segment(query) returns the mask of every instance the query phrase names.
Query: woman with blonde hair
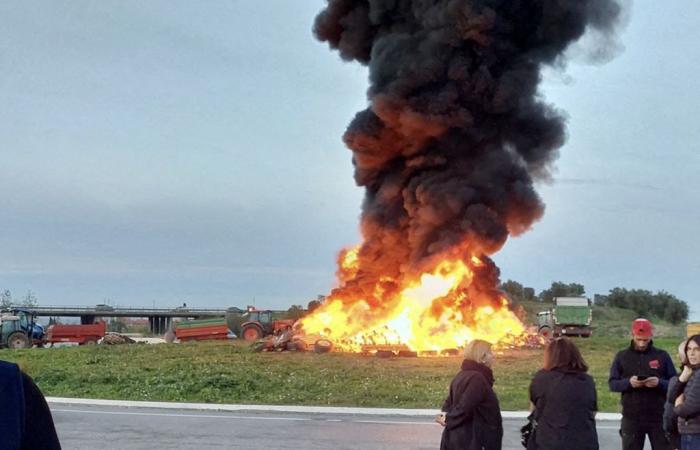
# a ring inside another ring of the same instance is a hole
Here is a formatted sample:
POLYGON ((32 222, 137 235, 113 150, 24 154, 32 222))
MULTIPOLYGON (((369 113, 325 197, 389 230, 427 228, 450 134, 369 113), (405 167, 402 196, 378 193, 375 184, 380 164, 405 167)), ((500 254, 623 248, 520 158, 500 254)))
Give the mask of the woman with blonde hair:
POLYGON ((473 340, 466 345, 464 352, 464 359, 462 363, 460 372, 455 376, 450 385, 449 394, 444 403, 442 409, 443 413, 436 417, 436 421, 444 427, 440 450, 500 450, 503 435, 502 420, 498 400, 493 389, 494 377, 491 369, 494 359, 490 343, 482 340, 473 340))

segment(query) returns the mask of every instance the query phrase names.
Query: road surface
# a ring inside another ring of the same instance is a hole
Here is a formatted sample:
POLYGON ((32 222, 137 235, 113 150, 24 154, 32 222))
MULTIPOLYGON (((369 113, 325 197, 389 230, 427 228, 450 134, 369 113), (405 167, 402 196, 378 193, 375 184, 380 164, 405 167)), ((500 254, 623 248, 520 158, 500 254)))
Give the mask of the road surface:
MULTIPOLYGON (((268 412, 222 412, 133 408, 82 405, 76 406, 52 404, 51 409, 64 450, 138 450, 169 449, 173 450, 206 449, 260 449, 273 450, 292 449, 315 450, 380 450, 439 449, 441 427, 426 417, 309 414, 268 412)), ((598 428, 601 449, 620 449, 618 432, 619 423, 615 421, 599 421, 598 428)), ((504 419, 504 450, 522 450, 519 440, 519 429, 524 419, 504 419)))

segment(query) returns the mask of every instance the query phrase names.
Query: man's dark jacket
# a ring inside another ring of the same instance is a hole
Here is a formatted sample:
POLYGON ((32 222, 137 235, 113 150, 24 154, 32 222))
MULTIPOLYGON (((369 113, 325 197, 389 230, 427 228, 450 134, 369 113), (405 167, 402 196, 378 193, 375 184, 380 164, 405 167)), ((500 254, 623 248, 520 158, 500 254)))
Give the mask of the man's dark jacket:
POLYGON ((608 383, 611 391, 621 393, 622 416, 640 423, 661 423, 666 399, 666 392, 669 381, 676 374, 676 370, 668 353, 653 346, 653 342, 649 342, 647 348, 642 351, 635 349, 633 340, 628 348, 617 353, 611 367, 608 383), (654 388, 632 388, 629 379, 633 376, 659 377, 659 385, 654 388))
POLYGON ((449 394, 443 405, 442 410, 446 412, 446 426, 443 431, 440 450, 501 450, 503 432, 501 415, 498 400, 492 388, 493 378, 491 370, 487 367, 469 360, 463 360, 462 369, 451 382, 449 394))
POLYGON ((0 450, 61 450, 49 408, 42 394, 30 377, 20 371, 17 365, 0 360, 0 450))

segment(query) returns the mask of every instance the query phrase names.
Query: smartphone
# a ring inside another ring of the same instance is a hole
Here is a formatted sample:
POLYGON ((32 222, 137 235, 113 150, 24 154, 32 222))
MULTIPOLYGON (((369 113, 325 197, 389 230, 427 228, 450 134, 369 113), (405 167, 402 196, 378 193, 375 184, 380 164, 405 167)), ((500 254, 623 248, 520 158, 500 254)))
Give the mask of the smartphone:
POLYGON ((637 380, 639 381, 643 381, 647 379, 649 377, 645 375, 637 375, 637 380))

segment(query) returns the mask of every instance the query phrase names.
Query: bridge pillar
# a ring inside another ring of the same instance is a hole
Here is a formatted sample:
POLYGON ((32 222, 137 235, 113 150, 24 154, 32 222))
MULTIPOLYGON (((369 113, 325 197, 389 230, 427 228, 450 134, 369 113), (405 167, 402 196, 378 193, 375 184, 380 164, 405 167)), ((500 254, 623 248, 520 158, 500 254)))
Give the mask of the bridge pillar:
POLYGON ((85 325, 90 324, 94 324, 95 322, 95 316, 93 315, 82 315, 80 316, 81 324, 85 325))
POLYGON ((171 322, 171 318, 163 316, 148 316, 149 325, 149 329, 152 334, 157 335, 161 335, 165 333, 169 329, 171 322))

